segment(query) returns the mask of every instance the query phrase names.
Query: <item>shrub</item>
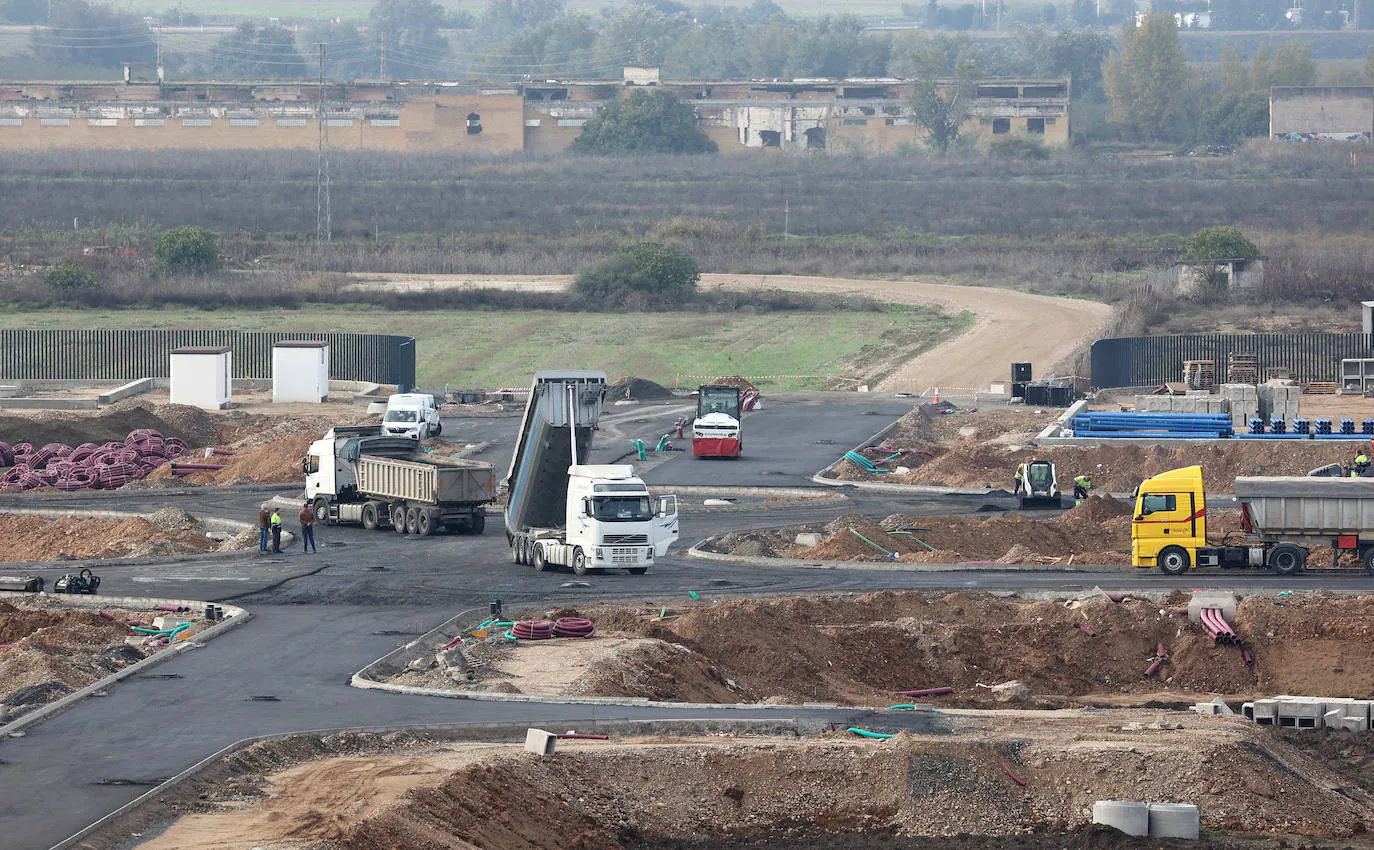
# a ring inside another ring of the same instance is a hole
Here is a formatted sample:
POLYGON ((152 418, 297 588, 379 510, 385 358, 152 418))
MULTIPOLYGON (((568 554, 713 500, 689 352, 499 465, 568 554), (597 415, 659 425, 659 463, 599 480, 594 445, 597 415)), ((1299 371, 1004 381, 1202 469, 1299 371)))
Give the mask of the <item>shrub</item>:
POLYGON ((1244 236, 1237 227, 1208 227, 1199 230, 1188 237, 1183 258, 1185 262, 1205 263, 1211 261, 1230 259, 1250 259, 1260 256, 1259 248, 1244 236))
POLYGON ((160 269, 168 273, 204 274, 220 267, 216 234, 207 229, 193 224, 167 230, 156 241, 155 254, 160 269))
POLYGON ((633 91, 628 98, 612 100, 605 104, 587 124, 572 146, 573 151, 597 154, 635 153, 648 152, 682 154, 715 153, 718 147, 698 125, 694 110, 690 105, 680 103, 669 91, 658 89, 651 92, 633 91))
POLYGON ((1050 152, 1046 145, 1036 138, 1022 135, 1005 135, 996 138, 988 145, 988 153, 990 157, 1001 159, 1026 160, 1047 160, 1050 156, 1050 152))
POLYGON ((634 295, 636 302, 644 303, 644 296, 650 296, 650 300, 669 302, 680 301, 694 294, 700 279, 699 267, 694 259, 678 248, 656 241, 639 241, 623 244, 613 256, 579 272, 575 281, 575 290, 584 295, 622 301, 634 295))
POLYGON ((69 294, 84 289, 94 288, 98 285, 95 276, 79 262, 73 259, 63 259, 56 262, 43 277, 44 282, 54 293, 69 294))

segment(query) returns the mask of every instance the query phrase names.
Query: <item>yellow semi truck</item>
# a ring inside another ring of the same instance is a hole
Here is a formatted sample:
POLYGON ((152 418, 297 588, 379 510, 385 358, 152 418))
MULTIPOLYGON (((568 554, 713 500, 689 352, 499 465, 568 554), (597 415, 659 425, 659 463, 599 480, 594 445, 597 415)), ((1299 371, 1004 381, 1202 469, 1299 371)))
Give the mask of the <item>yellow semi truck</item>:
POLYGON ((1132 527, 1132 564, 1140 568, 1159 567, 1165 574, 1180 575, 1195 567, 1268 568, 1284 576, 1304 571, 1311 545, 1331 546, 1334 555, 1356 553, 1367 572, 1374 575, 1374 479, 1314 477, 1237 477, 1234 494, 1241 507, 1243 535, 1235 541, 1213 546, 1207 539, 1207 508, 1201 466, 1192 466, 1161 473, 1143 481, 1135 493, 1132 527))

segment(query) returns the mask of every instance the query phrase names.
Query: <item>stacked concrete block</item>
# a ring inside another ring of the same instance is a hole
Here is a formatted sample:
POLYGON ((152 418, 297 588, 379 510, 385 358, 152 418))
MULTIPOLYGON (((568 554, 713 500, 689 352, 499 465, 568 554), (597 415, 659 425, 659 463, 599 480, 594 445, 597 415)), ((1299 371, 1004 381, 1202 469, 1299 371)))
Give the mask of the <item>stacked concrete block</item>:
POLYGON ((1259 416, 1267 421, 1274 418, 1280 418, 1287 422, 1299 415, 1300 387, 1295 385, 1278 383, 1266 383, 1258 386, 1259 416))
POLYGON ((1177 838, 1195 840, 1199 837, 1200 815, 1197 806, 1189 804, 1167 803, 1149 803, 1105 800, 1094 802, 1091 822, 1112 827, 1129 836, 1160 838, 1177 838))
POLYGON ((1247 426, 1251 417, 1259 416, 1259 391, 1257 386, 1250 384, 1223 384, 1220 388, 1220 395, 1229 401, 1233 427, 1238 431, 1247 426))
POLYGON ((1357 699, 1281 695, 1276 697, 1245 703, 1242 708, 1243 715, 1258 724, 1307 729, 1325 728, 1342 729, 1349 731, 1370 731, 1371 727, 1371 707, 1374 701, 1357 699))
POLYGON ((1137 412, 1164 413, 1216 414, 1230 413, 1230 400, 1206 393, 1190 394, 1185 396, 1165 395, 1141 395, 1135 397, 1135 408, 1137 412))

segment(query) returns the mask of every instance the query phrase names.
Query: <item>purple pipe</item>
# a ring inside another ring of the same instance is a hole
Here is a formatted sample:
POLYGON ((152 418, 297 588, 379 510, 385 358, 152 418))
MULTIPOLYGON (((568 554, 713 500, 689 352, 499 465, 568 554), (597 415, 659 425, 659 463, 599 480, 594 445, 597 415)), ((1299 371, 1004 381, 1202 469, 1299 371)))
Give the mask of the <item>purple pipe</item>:
POLYGON ((915 697, 939 696, 953 693, 955 689, 952 687, 937 687, 925 689, 900 691, 901 696, 915 697))

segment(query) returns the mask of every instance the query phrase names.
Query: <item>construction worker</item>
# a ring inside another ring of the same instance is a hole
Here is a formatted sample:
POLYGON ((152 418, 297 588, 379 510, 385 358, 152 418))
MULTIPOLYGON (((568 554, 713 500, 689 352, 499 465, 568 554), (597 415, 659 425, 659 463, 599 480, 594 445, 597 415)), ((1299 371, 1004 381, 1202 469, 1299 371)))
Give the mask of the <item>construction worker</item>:
POLYGON ((270 514, 271 552, 277 554, 282 553, 281 545, 282 519, 279 513, 274 509, 270 514))
POLYGON ((301 528, 302 555, 311 550, 317 552, 313 527, 315 520, 315 514, 311 502, 306 501, 299 514, 301 528))
POLYGON ((1350 473, 1350 477, 1363 477, 1370 469, 1370 459, 1366 454, 1362 453, 1355 457, 1350 473))
POLYGON ((271 517, 271 513, 266 502, 260 506, 258 515, 260 552, 264 553, 268 552, 269 531, 271 517))
POLYGON ((1075 504, 1078 505, 1088 498, 1089 492, 1092 488, 1093 484, 1088 476, 1080 474, 1074 478, 1074 494, 1075 504))
POLYGON ((1013 492, 1018 493, 1020 492, 1024 476, 1025 464, 1020 464, 1016 469, 1014 476, 1014 483, 1013 492))

